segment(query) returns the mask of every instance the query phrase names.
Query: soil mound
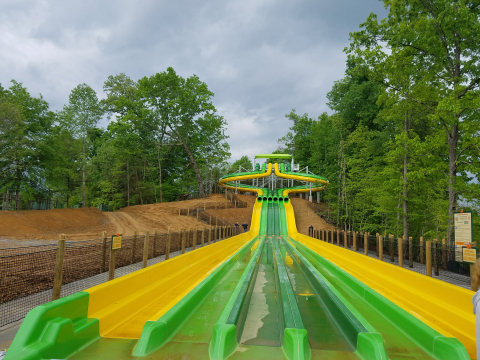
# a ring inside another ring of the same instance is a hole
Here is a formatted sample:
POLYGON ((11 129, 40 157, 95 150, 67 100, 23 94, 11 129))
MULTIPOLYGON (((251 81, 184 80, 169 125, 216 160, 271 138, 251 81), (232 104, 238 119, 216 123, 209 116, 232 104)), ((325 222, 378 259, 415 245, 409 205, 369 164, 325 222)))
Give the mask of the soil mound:
MULTIPOLYGON (((241 200, 247 203, 247 208, 231 208, 232 204, 222 195, 215 194, 205 199, 143 205, 127 207, 115 212, 103 212, 96 208, 62 209, 24 211, 0 211, 0 238, 15 240, 58 240, 59 234, 65 234, 67 240, 85 240, 101 238, 103 231, 107 231, 108 235, 119 233, 127 236, 132 235, 136 230, 139 235, 155 229, 160 233, 166 233, 169 227, 172 231, 205 227, 210 227, 207 223, 193 216, 186 216, 185 208, 189 208, 190 214, 197 208, 202 209, 206 208, 205 215, 220 218, 233 225, 237 222, 241 225, 245 221, 250 227, 252 210, 256 197, 252 195, 235 195, 241 200), (182 215, 179 215, 179 209, 183 209, 182 215), (226 202, 229 207, 225 208, 226 202)), ((306 200, 293 197, 292 202, 296 218, 298 231, 308 235, 308 228, 311 224, 316 228, 335 229, 315 213, 313 207, 318 205, 311 204, 306 200)))

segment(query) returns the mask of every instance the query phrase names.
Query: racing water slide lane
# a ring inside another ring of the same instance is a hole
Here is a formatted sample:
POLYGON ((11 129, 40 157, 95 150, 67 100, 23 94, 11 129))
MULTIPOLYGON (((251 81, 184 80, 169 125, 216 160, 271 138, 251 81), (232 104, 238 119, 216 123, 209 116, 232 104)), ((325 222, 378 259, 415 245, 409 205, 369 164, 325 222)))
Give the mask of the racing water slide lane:
MULTIPOLYGON (((314 267, 330 280, 337 290, 341 292, 347 289, 350 297, 364 300, 352 303, 359 309, 367 303, 382 311, 380 316, 369 316, 370 321, 383 317, 404 334, 408 335, 411 340, 427 352, 430 357, 441 359, 476 359, 475 326, 475 317, 470 312, 472 292, 461 288, 369 257, 298 233, 295 223, 293 208, 288 202, 285 206, 287 218, 289 237, 303 255, 311 261, 314 267)), ((390 340, 387 345, 399 339, 400 334, 390 340)), ((392 346, 391 353, 398 352, 392 346)))

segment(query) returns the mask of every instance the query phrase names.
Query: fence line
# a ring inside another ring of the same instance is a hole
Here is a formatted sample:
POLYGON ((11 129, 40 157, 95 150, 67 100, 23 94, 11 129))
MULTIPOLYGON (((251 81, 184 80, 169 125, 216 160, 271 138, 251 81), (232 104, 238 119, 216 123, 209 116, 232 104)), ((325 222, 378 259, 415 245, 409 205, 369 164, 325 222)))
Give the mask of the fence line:
POLYGON ((149 232, 123 237, 121 249, 115 251, 115 260, 112 264, 111 240, 104 232, 100 238, 83 241, 65 241, 63 236, 56 245, 51 244, 20 248, 10 248, 0 249, 0 327, 22 319, 28 311, 61 295, 66 296, 106 281, 113 264, 113 277, 138 270, 144 267, 201 247, 235 236, 238 230, 235 226, 212 226, 165 233, 149 232), (59 255, 63 251, 63 261, 59 261, 59 255))
POLYGON ((436 238, 432 241, 424 241, 423 236, 419 240, 400 238, 395 239, 392 234, 384 237, 378 234, 362 233, 339 230, 315 229, 309 227, 309 236, 319 240, 327 242, 380 260, 394 264, 403 268, 436 278, 449 283, 476 291, 478 286, 470 275, 474 270, 472 266, 455 261, 455 247, 447 245, 444 239, 439 242, 436 238))

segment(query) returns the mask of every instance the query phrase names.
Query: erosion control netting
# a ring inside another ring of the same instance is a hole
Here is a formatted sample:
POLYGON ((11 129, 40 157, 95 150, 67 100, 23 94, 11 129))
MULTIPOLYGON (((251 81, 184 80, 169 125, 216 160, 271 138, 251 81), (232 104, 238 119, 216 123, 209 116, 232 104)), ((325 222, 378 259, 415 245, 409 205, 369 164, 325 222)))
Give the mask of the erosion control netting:
MULTIPOLYGON (((455 261, 455 247, 433 241, 431 244, 431 253, 432 277, 459 286, 469 289, 471 285, 469 264, 455 261)), ((402 250, 403 268, 427 275, 427 258, 426 241, 422 241, 413 239, 408 240, 400 239, 402 242, 402 250)), ((309 233, 311 237, 332 243, 341 247, 345 247, 345 240, 347 243, 347 249, 354 250, 354 236, 356 236, 356 251, 365 255, 365 235, 359 233, 310 229, 309 233)), ((399 248, 398 239, 391 237, 387 237, 382 239, 383 251, 383 261, 399 266, 399 248)), ((375 235, 370 234, 367 238, 367 250, 368 256, 380 259, 380 237, 375 235)))
MULTIPOLYGON (((33 308, 52 300, 52 291, 53 287, 57 252, 57 245, 50 244, 46 245, 0 249, 0 327, 22 319, 33 308)), ((83 241, 66 241, 63 268, 61 296, 66 296, 102 283, 108 280, 109 265, 111 250, 110 238, 83 241)), ((232 235, 234 231, 221 227, 214 227, 210 229, 198 230, 190 230, 170 233, 170 259, 184 252, 192 251, 193 243, 197 249, 202 246, 202 235, 204 246, 218 241, 232 235), (182 238, 185 243, 182 247, 182 238)), ((122 237, 122 249, 117 250, 115 265, 115 278, 143 268, 143 257, 146 237, 144 233, 140 235, 122 237)), ((149 234, 147 267, 164 260, 166 256, 169 235, 165 233, 158 234, 154 232, 149 234)))

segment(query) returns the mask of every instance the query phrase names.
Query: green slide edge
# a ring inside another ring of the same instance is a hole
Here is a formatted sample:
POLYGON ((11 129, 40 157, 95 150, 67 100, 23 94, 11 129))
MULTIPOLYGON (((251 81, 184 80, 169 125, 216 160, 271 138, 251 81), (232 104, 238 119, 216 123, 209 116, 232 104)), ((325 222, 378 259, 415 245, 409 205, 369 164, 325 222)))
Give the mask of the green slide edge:
POLYGON ((98 319, 87 318, 88 310, 89 294, 85 292, 80 292, 39 306, 28 312, 4 359, 9 360, 65 359, 70 357, 83 348, 100 338, 98 319))
POLYGON ((282 342, 282 349, 285 357, 289 360, 310 360, 312 353, 308 340, 308 333, 304 326, 292 286, 288 277, 278 244, 278 240, 273 239, 273 247, 274 261, 277 277, 277 282, 280 295, 280 302, 282 310, 284 330, 282 342))
POLYGON ((159 349, 168 342, 188 319, 191 315, 234 264, 235 261, 244 256, 258 238, 256 237, 246 244, 216 269, 206 278, 161 317, 156 321, 147 321, 144 326, 140 337, 133 351, 133 356, 144 357, 159 349))
POLYGON ((264 241, 261 239, 259 244, 235 288, 214 327, 213 336, 209 344, 209 356, 211 360, 224 360, 233 353, 238 346, 238 340, 239 332, 238 323, 243 305, 249 302, 249 298, 248 293, 251 292, 255 274, 258 269, 260 255, 263 248, 264 241))
POLYGON ((363 298, 405 333, 409 335, 414 342, 432 356, 440 360, 463 359, 470 359, 467 351, 464 345, 456 338, 448 338, 433 329, 400 307, 384 297, 349 274, 304 245, 293 239, 291 239, 302 254, 316 267, 324 268, 334 274, 342 282, 359 296, 363 298))

